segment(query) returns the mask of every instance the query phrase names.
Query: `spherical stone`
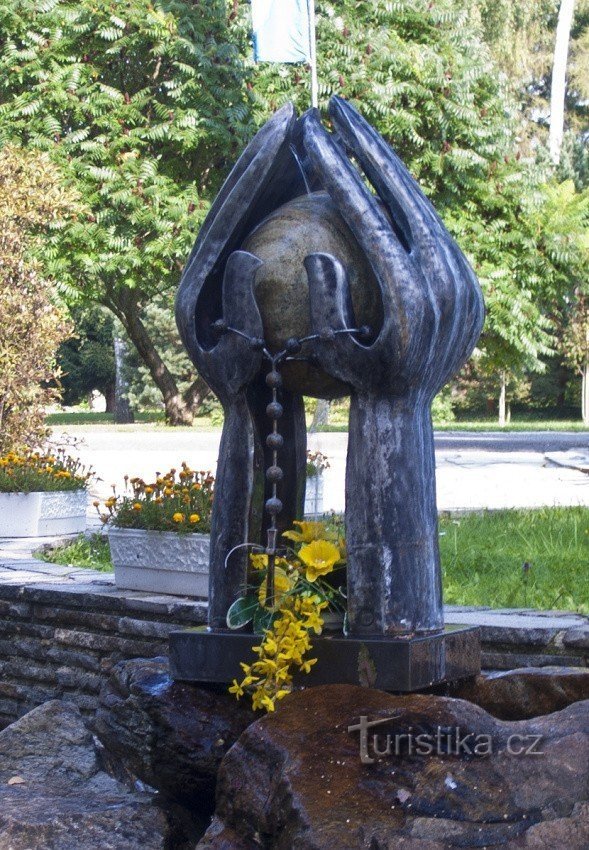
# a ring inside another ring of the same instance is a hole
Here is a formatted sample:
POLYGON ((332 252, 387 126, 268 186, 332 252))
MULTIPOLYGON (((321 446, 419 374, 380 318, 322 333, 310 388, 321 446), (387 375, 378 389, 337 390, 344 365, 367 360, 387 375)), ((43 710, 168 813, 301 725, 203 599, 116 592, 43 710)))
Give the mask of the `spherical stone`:
POLYGON ((267 415, 272 419, 279 419, 283 414, 283 408, 281 404, 277 402, 272 402, 266 406, 266 411, 267 415))
POLYGON ((273 483, 277 483, 283 479, 283 470, 278 466, 273 465, 268 468, 266 472, 266 477, 269 482, 273 483))
POLYGON ((282 511, 283 506, 281 500, 277 498, 272 497, 266 501, 265 505, 266 511, 270 514, 274 516, 278 514, 282 511))
POLYGON ((266 383, 268 387, 274 388, 278 388, 282 386, 282 377, 279 372, 275 371, 270 371, 266 376, 266 383))
POLYGON ((267 436, 266 441, 266 445, 273 450, 277 450, 283 447, 284 439, 282 435, 278 433, 272 433, 267 436))
MULTIPOLYGON (((289 340, 295 340, 310 335, 309 292, 307 274, 304 265, 305 258, 312 253, 327 253, 339 260, 347 270, 354 316, 354 326, 368 325, 376 333, 382 325, 382 305, 379 288, 369 263, 357 241, 327 193, 319 192, 299 197, 274 211, 246 238, 242 248, 256 255, 263 263, 256 275, 256 298, 261 312, 266 342, 272 354, 284 350, 289 340)), ((294 392, 317 397, 334 398, 349 394, 349 388, 313 365, 301 362, 283 364, 282 371, 285 388, 294 392)), ((310 344, 305 344, 301 355, 311 351, 310 344)))

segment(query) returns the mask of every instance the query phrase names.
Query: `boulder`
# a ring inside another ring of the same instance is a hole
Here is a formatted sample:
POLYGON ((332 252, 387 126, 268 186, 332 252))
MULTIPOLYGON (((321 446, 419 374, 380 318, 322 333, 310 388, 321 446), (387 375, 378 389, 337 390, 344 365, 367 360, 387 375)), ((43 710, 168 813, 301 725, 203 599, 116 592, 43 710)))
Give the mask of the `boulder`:
POLYGON ((451 696, 467 700, 478 705, 497 718, 505 720, 522 720, 558 711, 575 702, 589 699, 589 668, 549 667, 541 668, 525 668, 502 672, 487 673, 470 680, 451 686, 450 692, 451 696))
POLYGON ((40 706, 0 732, 0 846, 12 850, 149 850, 162 850, 166 846, 168 826, 165 816, 153 803, 153 795, 132 790, 102 770, 99 753, 91 733, 87 730, 77 707, 71 703, 52 701, 40 706))
POLYGON ((201 813, 210 813, 213 806, 217 770, 223 756, 244 730, 256 718, 244 703, 237 703, 224 687, 207 687, 172 682, 169 675, 167 658, 125 660, 115 666, 100 696, 100 703, 93 727, 109 753, 116 755, 132 774, 177 802, 201 813))
POLYGON ((269 850, 359 850, 449 850, 453 848, 506 848, 586 850, 589 846, 589 701, 578 702, 559 712, 529 720, 513 722, 498 720, 476 705, 463 700, 431 695, 394 696, 380 691, 345 685, 311 688, 287 696, 277 711, 251 725, 226 755, 219 770, 216 819, 197 847, 202 850, 263 846, 269 850), (231 844, 232 834, 243 844, 231 844))

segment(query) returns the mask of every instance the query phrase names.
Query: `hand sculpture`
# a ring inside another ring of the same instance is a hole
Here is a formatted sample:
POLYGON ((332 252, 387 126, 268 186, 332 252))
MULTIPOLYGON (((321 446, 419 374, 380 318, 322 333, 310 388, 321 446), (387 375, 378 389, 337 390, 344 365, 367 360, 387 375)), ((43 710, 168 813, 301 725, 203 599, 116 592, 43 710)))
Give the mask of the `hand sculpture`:
POLYGON ((432 631, 442 628, 443 619, 435 489, 435 458, 430 408, 433 398, 471 353, 483 327, 484 309, 482 295, 474 273, 429 202, 398 157, 350 105, 335 97, 329 107, 334 127, 377 191, 380 204, 313 113, 305 116, 304 143, 321 184, 327 189, 367 256, 379 284, 383 303, 383 324, 374 343, 366 347, 349 335, 338 335, 331 341, 326 330, 345 328, 349 321, 342 306, 346 304, 346 272, 334 257, 318 253, 307 258, 312 325, 321 338, 315 343, 317 357, 325 370, 352 387, 346 486, 346 527, 348 547, 348 615, 352 634, 396 634, 432 631))
MULTIPOLYGON (((213 513, 209 624, 222 629, 227 609, 241 588, 245 566, 242 558, 225 561, 229 551, 246 540, 261 542, 263 499, 269 495, 262 471, 270 463, 270 447, 263 445, 268 424, 264 414, 270 397, 261 368, 265 318, 260 312, 253 292, 259 260, 241 248, 251 233, 268 215, 306 191, 323 189, 369 262, 382 301, 381 326, 358 335, 348 280, 351 271, 334 254, 310 252, 304 262, 308 279, 311 337, 299 355, 313 360, 352 395, 346 485, 346 529, 348 544, 348 611, 350 634, 366 636, 408 634, 440 630, 443 622, 435 492, 435 467, 430 405, 435 394, 468 357, 478 339, 484 316, 482 296, 473 272, 432 207, 397 156, 349 104, 334 97, 330 112, 338 137, 328 136, 314 109, 297 121, 290 105, 277 112, 247 148, 224 185, 203 226, 184 273, 177 300, 177 319, 182 338, 195 364, 223 404, 225 415, 213 513), (349 160, 346 150, 355 157, 379 195, 375 198, 349 160), (218 335, 229 326, 239 333, 218 335)), ((282 528, 300 514, 305 468, 305 426, 301 387, 281 390, 283 447, 279 460, 285 475, 278 494, 284 505, 282 528)))

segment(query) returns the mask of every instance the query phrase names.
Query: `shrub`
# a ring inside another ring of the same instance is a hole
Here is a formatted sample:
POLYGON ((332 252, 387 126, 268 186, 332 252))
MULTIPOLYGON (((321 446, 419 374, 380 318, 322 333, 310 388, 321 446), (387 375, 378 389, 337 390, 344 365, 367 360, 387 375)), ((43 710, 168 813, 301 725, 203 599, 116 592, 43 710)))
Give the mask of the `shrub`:
POLYGON ((0 150, 0 453, 39 445, 46 433, 44 425, 44 408, 57 396, 55 355, 58 345, 69 335, 70 329, 64 310, 56 304, 54 286, 42 276, 39 264, 32 255, 36 240, 49 228, 60 227, 60 217, 71 214, 74 208, 74 199, 59 186, 59 173, 45 155, 25 153, 20 149, 8 146, 0 150))

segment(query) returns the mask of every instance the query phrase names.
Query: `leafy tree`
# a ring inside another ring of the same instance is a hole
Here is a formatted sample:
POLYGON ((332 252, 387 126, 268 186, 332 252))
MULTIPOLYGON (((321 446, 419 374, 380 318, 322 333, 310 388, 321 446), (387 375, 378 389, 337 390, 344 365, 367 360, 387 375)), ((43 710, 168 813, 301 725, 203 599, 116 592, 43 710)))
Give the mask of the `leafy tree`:
POLYGON ((119 318, 163 396, 167 417, 172 422, 190 422, 193 405, 207 389, 201 381, 194 382, 183 398, 172 375, 140 317, 142 305, 177 282, 182 264, 222 177, 251 132, 241 58, 227 28, 225 0, 191 3, 180 0, 107 0, 98 4, 93 0, 0 0, 0 143, 10 140, 48 152, 83 199, 86 211, 53 241, 44 258, 70 301, 79 299, 103 304, 119 318))
MULTIPOLYGON (((488 313, 479 353, 479 368, 497 377, 504 398, 508 382, 520 384, 525 369, 543 369, 542 357, 552 352, 552 323, 545 313, 545 291, 560 284, 565 264, 545 252, 544 236, 531 221, 544 203, 543 173, 528 160, 523 160, 518 149, 517 103, 509 94, 515 90, 494 64, 485 37, 489 38, 497 15, 490 1, 474 0, 469 6, 448 0, 437 2, 344 2, 336 4, 320 0, 318 4, 318 28, 320 104, 323 108, 333 92, 358 101, 364 114, 398 151, 433 201, 470 259, 484 289, 488 313)), ((253 71, 254 90, 258 111, 263 114, 291 98, 304 110, 309 101, 309 75, 299 66, 262 65, 253 71)), ((522 43, 521 78, 541 70, 525 67, 524 58, 539 34, 542 18, 528 0, 515 3, 522 15, 508 15, 509 31, 520 33, 522 43)), ((548 0, 540 5, 545 15, 554 4, 548 0)))
POLYGON ((75 333, 59 347, 58 360, 61 372, 62 401, 68 405, 75 405, 87 397, 92 391, 97 390, 106 397, 106 412, 114 412, 115 396, 115 365, 113 343, 114 321, 111 314, 102 307, 74 307, 71 313, 75 328, 75 333))
POLYGON ((57 394, 48 386, 57 376, 55 353, 59 344, 68 334, 69 328, 64 311, 56 305, 53 285, 42 277, 38 263, 30 256, 31 242, 46 231, 48 226, 56 228, 75 211, 75 198, 59 187, 59 175, 46 155, 29 153, 7 145, 0 152, 0 452, 37 445, 46 433, 44 426, 44 408, 57 394))

